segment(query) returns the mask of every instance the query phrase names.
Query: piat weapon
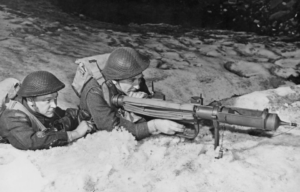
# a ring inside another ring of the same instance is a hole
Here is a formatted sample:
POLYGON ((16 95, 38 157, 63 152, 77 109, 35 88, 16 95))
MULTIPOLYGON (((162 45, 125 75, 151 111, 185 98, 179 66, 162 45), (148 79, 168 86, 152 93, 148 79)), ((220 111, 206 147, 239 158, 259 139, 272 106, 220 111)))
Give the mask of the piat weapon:
POLYGON ((279 126, 282 125, 297 126, 297 123, 290 123, 282 121, 276 113, 270 113, 267 108, 262 111, 242 108, 230 107, 220 105, 210 106, 204 106, 202 96, 198 97, 191 97, 191 103, 176 103, 162 100, 142 98, 135 98, 122 95, 114 95, 111 100, 112 104, 118 107, 123 107, 127 111, 155 118, 166 119, 172 120, 186 124, 192 124, 195 129, 187 129, 182 133, 177 133, 178 136, 184 137, 189 139, 193 139, 199 134, 199 121, 205 119, 212 120, 214 128, 214 146, 215 150, 219 146, 220 138, 220 123, 249 127, 253 127, 267 131, 276 131, 279 126))

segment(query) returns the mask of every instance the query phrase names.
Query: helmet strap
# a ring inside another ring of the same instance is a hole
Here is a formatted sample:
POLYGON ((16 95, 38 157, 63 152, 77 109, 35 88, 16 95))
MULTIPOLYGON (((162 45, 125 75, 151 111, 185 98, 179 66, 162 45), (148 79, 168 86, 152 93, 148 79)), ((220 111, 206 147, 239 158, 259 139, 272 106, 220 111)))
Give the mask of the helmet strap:
POLYGON ((40 112, 37 106, 36 107, 36 103, 33 97, 30 97, 26 99, 32 103, 31 106, 34 110, 35 112, 40 113, 40 112))
POLYGON ((35 112, 41 113, 40 112, 37 106, 36 105, 35 101, 33 101, 33 103, 32 107, 34 108, 35 112))

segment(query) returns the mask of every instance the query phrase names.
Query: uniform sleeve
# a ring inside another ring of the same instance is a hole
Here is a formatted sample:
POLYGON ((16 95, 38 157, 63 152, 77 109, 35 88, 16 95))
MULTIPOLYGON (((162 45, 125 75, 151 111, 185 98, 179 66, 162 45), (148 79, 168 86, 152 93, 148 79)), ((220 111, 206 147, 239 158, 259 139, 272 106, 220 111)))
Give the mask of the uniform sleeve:
POLYGON ((79 110, 74 108, 67 108, 64 114, 64 116, 54 121, 53 121, 51 126, 59 130, 64 131, 72 131, 76 129, 77 128, 79 124, 78 113, 79 110))
POLYGON ((10 144, 19 149, 24 150, 28 150, 47 149, 51 147, 62 146, 68 144, 68 137, 66 132, 62 131, 56 131, 52 129, 49 129, 45 131, 39 131, 35 126, 31 124, 31 122, 26 114, 20 111, 16 110, 6 110, 2 115, 0 119, 0 123, 1 135, 8 140, 10 144))
POLYGON ((116 126, 122 126, 131 133, 139 140, 149 136, 150 135, 147 124, 146 122, 138 123, 133 123, 124 119, 118 117, 117 111, 114 108, 110 107, 104 99, 102 91, 100 88, 92 88, 89 92, 87 96, 87 106, 96 125, 97 129, 111 131, 116 126))

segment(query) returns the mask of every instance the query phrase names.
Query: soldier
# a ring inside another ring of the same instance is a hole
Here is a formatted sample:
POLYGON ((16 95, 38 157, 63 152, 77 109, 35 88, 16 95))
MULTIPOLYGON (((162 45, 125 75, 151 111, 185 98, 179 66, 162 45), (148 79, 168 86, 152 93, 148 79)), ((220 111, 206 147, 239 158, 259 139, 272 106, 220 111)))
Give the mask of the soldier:
POLYGON ((80 121, 89 118, 82 110, 74 109, 70 108, 63 110, 57 106, 58 91, 66 86, 52 74, 46 71, 36 71, 25 77, 15 98, 10 100, 5 103, 1 110, 0 117, 0 135, 4 141, 19 149, 26 150, 46 149, 57 146, 63 146, 75 140, 84 136, 91 129, 87 121, 80 121))
POLYGON ((146 117, 142 117, 111 106, 105 97, 108 93, 113 95, 120 94, 138 98, 147 98, 150 93, 145 83, 145 79, 143 77, 143 71, 149 67, 149 60, 145 58, 132 48, 124 47, 115 50, 111 53, 101 73, 105 80, 104 84, 100 85, 95 78, 91 78, 84 86, 80 95, 81 98, 80 103, 80 108, 90 113, 98 130, 105 130, 110 131, 117 126, 122 126, 135 136, 139 140, 154 134, 164 133, 165 134, 172 135, 178 132, 184 132, 184 126, 173 121, 160 119, 150 119, 146 117))

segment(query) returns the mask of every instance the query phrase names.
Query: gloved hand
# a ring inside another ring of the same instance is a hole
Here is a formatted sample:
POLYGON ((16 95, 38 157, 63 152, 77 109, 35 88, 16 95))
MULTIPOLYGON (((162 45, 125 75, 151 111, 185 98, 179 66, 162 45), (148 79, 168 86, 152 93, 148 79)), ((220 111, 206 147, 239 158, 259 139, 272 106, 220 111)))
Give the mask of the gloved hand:
POLYGON ((148 125, 149 130, 151 134, 157 134, 162 133, 170 135, 176 134, 174 133, 178 132, 183 132, 185 128, 185 126, 177 123, 173 121, 160 119, 156 119, 152 120, 147 123, 148 125))

